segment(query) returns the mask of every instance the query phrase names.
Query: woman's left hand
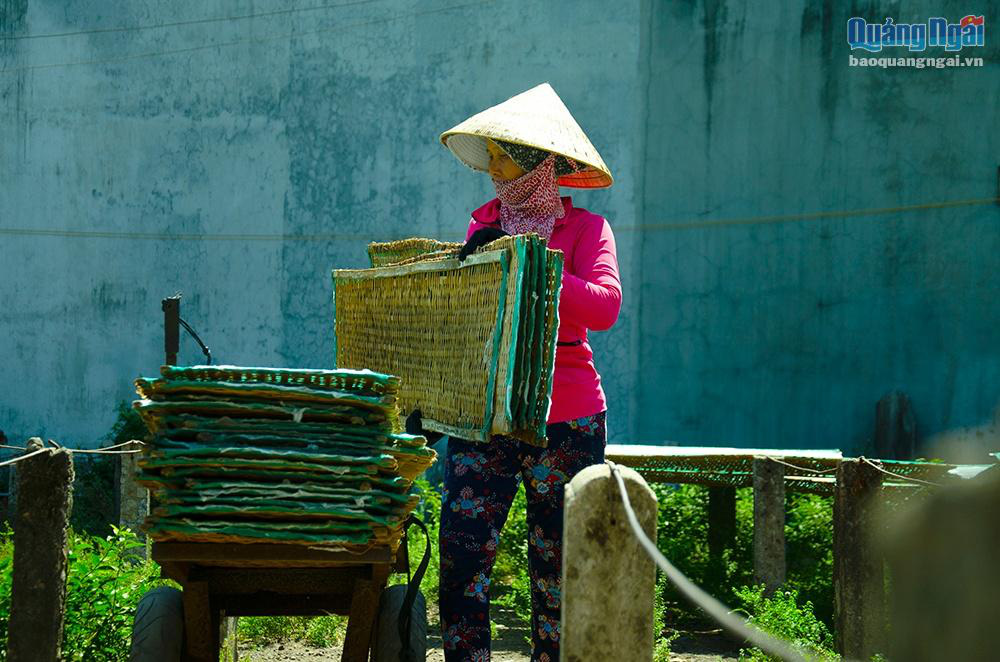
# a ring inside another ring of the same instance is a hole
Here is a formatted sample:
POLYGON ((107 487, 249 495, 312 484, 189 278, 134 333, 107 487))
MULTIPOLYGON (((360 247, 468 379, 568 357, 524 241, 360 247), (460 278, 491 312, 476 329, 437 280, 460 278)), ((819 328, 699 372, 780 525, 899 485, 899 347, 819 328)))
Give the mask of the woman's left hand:
POLYGON ((459 253, 458 257, 460 262, 464 260, 478 249, 504 236, 508 236, 508 233, 498 228, 487 227, 476 230, 469 238, 459 253))

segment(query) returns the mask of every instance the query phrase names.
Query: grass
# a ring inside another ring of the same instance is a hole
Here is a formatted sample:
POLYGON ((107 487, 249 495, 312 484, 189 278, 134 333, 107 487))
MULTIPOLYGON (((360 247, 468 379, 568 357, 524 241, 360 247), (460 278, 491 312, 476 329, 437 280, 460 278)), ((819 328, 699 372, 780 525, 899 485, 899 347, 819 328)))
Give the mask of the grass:
MULTIPOLYGON (((833 637, 828 627, 815 616, 812 605, 808 600, 800 601, 796 589, 777 590, 771 597, 764 597, 764 586, 738 588, 736 592, 750 623, 771 634, 789 642, 822 662, 832 662, 840 660, 840 656, 833 650, 833 637)), ((781 662, 781 658, 770 656, 758 648, 740 650, 740 660, 751 662, 781 662)))

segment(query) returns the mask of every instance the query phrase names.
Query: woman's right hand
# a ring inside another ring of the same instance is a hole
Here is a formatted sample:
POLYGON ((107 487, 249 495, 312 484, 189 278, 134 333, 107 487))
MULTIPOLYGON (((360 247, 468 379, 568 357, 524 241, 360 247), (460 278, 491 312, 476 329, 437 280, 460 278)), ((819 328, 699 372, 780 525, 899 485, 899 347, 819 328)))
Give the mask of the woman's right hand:
POLYGON ((407 434, 426 437, 428 444, 436 443, 443 435, 440 433, 424 430, 422 426, 422 413, 420 409, 415 409, 409 414, 405 420, 405 430, 407 434))

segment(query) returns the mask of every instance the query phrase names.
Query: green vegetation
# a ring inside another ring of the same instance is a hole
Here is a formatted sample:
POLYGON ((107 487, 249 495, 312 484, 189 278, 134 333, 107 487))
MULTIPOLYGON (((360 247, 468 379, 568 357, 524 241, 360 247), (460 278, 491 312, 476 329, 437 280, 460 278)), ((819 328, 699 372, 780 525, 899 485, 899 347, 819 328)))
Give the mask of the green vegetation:
MULTIPOLYGON (((696 486, 652 484, 659 503, 657 535, 658 548, 690 579, 726 604, 740 605, 739 587, 752 585, 752 540, 753 498, 751 489, 738 489, 736 496, 736 534, 733 548, 725 550, 721 559, 711 560, 708 545, 708 489, 696 486)), ((829 628, 832 622, 833 597, 832 574, 832 498, 791 492, 787 498, 787 518, 786 522, 788 577, 785 587, 815 606, 817 618, 829 628)), ((685 602, 671 585, 666 585, 665 596, 668 625, 685 626, 700 622, 705 618, 685 602)))
POLYGON ((665 574, 658 570, 654 596, 654 624, 653 637, 654 643, 653 662, 669 662, 671 654, 671 643, 679 635, 676 631, 668 635, 664 634, 666 623, 666 604, 665 597, 668 582, 665 574))
MULTIPOLYGON (((764 586, 744 587, 736 591, 750 623, 799 647, 819 660, 834 662, 841 659, 833 649, 833 638, 827 626, 816 618, 813 612, 813 606, 809 601, 799 602, 797 592, 793 589, 776 591, 770 598, 764 597, 764 586)), ((758 648, 740 650, 740 660, 751 662, 780 662, 780 658, 769 656, 758 648)))
MULTIPOLYGON (((112 533, 104 538, 70 532, 68 555, 69 563, 64 632, 62 648, 64 659, 70 661, 122 662, 127 659, 135 607, 145 591, 167 583, 159 579, 159 566, 138 557, 135 552, 142 544, 131 530, 112 528, 112 533)), ((0 534, 0 641, 6 641, 10 612, 10 596, 13 561, 13 534, 8 530, 0 534)), ((0 648, 0 660, 6 659, 6 645, 0 648)))
MULTIPOLYGON (((801 646, 826 660, 838 659, 832 651, 832 504, 830 498, 794 493, 787 496, 788 582, 770 599, 752 585, 752 490, 737 490, 735 543, 718 558, 711 558, 708 546, 708 489, 695 486, 653 485, 659 504, 657 535, 659 548, 688 577, 727 604, 741 608, 757 626, 801 646)), ((140 544, 132 532, 110 526, 114 513, 114 457, 77 455, 70 549, 64 653, 66 660, 126 660, 135 605, 147 590, 162 584, 157 564, 140 560, 133 551, 140 544)), ((511 609, 526 624, 530 623, 531 599, 527 560, 526 496, 522 485, 517 492, 502 534, 493 576, 494 603, 511 609)), ((242 642, 253 647, 292 639, 323 648, 342 642, 347 617, 330 615, 318 617, 241 617, 237 634, 242 642)), ((654 604, 655 661, 665 662, 678 629, 704 624, 704 616, 683 601, 664 576, 658 574, 654 604)), ((434 628, 439 578, 438 540, 441 508, 440 487, 420 478, 415 485, 423 500, 415 513, 429 528, 431 557, 422 585, 434 628)), ((13 544, 10 531, 0 532, 0 641, 7 639, 13 544)), ((145 427, 130 405, 121 402, 113 430, 104 440, 105 446, 145 436, 145 427)), ((427 543, 419 530, 413 527, 407 541, 412 569, 419 563, 427 543)), ((742 659, 758 662, 769 658, 756 648, 741 651, 742 659)), ((405 575, 395 575, 392 583, 406 582, 405 575)), ((5 658, 5 650, 0 649, 0 662, 5 658)))

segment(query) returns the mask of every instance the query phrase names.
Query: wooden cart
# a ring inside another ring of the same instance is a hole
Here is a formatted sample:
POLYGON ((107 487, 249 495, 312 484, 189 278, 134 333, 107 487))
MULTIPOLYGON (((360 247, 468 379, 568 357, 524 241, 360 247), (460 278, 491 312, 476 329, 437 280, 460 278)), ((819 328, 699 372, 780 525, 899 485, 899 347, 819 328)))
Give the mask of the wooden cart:
POLYGON ((301 616, 335 613, 349 616, 342 658, 343 662, 363 662, 368 661, 373 628, 377 617, 380 597, 391 572, 406 572, 409 566, 405 538, 395 556, 388 547, 375 548, 361 555, 286 544, 258 544, 153 542, 152 557, 161 567, 163 576, 174 580, 183 586, 184 662, 218 662, 220 646, 219 636, 221 619, 228 616, 296 615, 301 616))

